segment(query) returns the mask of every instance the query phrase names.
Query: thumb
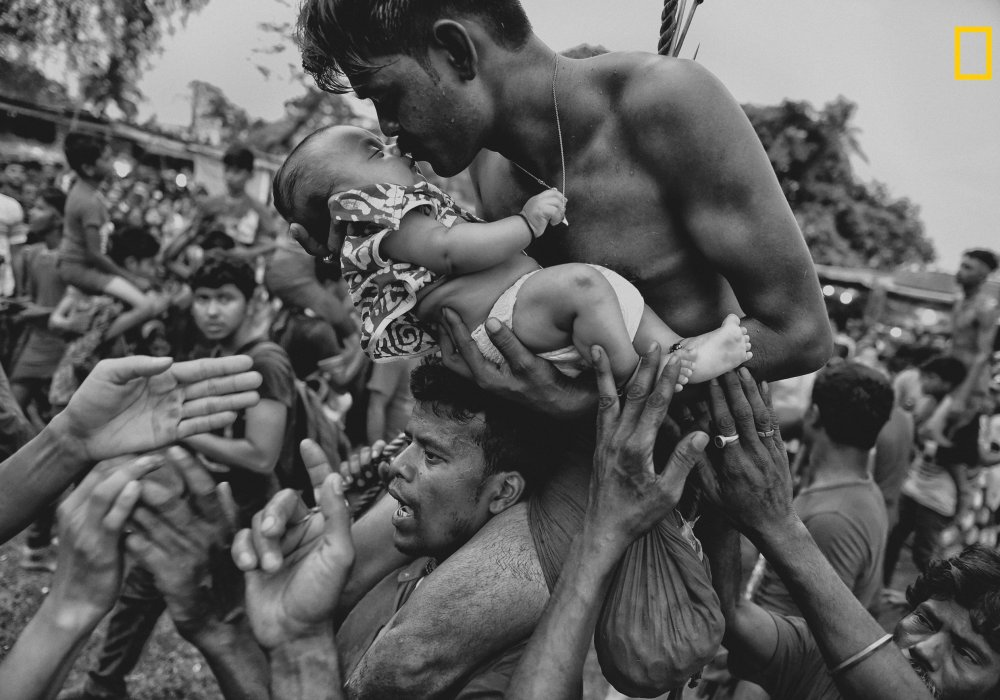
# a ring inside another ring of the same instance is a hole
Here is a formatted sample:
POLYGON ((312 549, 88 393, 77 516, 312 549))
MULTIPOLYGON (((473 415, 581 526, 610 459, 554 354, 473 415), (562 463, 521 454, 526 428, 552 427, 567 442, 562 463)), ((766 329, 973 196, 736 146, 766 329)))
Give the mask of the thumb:
POLYGON ((102 361, 95 367, 94 373, 99 377, 103 377, 117 384, 123 384, 139 377, 149 377, 161 373, 170 367, 173 362, 173 358, 167 357, 132 356, 102 361))
POLYGON ((332 473, 324 481, 319 489, 319 505, 324 518, 324 538, 325 544, 334 546, 336 550, 348 553, 349 557, 353 560, 353 542, 351 538, 351 520, 349 508, 344 496, 344 483, 340 473, 332 473))
POLYGON ((305 439, 300 444, 300 454, 314 490, 319 490, 333 470, 329 463, 328 457, 318 443, 310 439, 305 439))
POLYGON ((673 452, 659 480, 661 490, 674 494, 679 499, 688 475, 701 459, 710 438, 705 432, 695 431, 682 439, 673 452))

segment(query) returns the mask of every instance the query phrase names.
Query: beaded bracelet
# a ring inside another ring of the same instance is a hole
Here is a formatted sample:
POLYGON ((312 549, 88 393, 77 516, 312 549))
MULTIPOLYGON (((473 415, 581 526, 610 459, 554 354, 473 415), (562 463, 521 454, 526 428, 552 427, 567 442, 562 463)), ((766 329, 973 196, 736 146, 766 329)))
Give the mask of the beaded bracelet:
POLYGON ((872 655, 879 649, 892 640, 893 636, 890 634, 886 634, 863 649, 859 652, 848 658, 830 670, 830 674, 833 675, 844 671, 856 665, 872 655))

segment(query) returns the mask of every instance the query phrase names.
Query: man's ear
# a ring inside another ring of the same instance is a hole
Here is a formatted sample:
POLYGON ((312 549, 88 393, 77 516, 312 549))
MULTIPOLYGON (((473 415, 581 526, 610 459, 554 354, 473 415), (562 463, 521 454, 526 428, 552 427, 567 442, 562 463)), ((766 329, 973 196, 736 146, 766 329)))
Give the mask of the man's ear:
POLYGON ((520 501, 526 486, 523 476, 518 472, 511 471, 498 474, 492 477, 500 481, 495 485, 495 492, 490 501, 489 508, 492 515, 496 515, 506 510, 520 501))
POLYGON ((449 63, 462 80, 471 80, 476 77, 478 70, 478 56, 474 40, 464 25, 454 20, 443 19, 437 21, 434 25, 432 33, 435 46, 447 53, 449 63))

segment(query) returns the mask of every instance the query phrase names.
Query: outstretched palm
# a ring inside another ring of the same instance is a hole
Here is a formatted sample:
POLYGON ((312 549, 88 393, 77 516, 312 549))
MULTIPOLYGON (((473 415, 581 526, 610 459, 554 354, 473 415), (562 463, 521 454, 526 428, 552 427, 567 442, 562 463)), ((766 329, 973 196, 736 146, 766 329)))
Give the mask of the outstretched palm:
POLYGON ((259 399, 253 389, 260 385, 260 375, 248 371, 253 363, 245 355, 172 364, 171 358, 134 357, 105 361, 98 364, 82 384, 61 416, 61 420, 71 435, 79 439, 87 457, 95 461, 123 454, 147 451, 160 448, 190 435, 223 427, 234 420, 234 412, 252 405, 259 399))

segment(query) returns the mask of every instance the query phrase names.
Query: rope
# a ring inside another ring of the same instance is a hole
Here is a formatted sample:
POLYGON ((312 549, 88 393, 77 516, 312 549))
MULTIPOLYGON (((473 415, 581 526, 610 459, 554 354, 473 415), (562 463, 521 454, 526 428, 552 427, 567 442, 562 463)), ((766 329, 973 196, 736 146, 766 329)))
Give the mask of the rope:
POLYGON ((677 14, 679 0, 665 0, 663 10, 661 14, 660 36, 657 50, 660 55, 669 55, 671 45, 677 30, 678 21, 677 14))

